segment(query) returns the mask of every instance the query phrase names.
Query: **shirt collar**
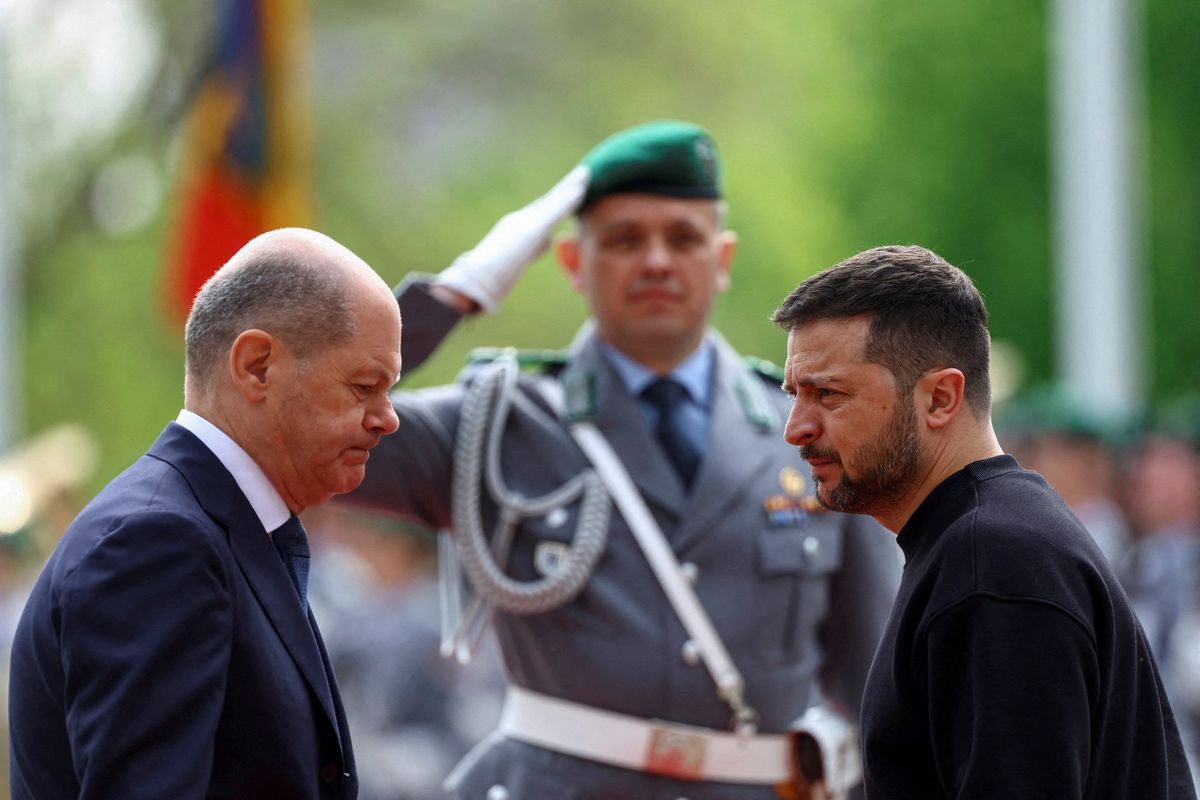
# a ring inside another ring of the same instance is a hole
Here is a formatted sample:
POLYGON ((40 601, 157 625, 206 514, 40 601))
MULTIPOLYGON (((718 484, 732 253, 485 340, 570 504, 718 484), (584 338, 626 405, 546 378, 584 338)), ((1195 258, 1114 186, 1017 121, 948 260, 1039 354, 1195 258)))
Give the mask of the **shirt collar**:
MULTIPOLYGON (((704 408, 709 406, 715 349, 711 341, 706 337, 697 349, 667 375, 684 386, 692 402, 704 408)), ((600 348, 617 372, 630 395, 636 397, 652 382, 660 377, 644 366, 605 342, 600 341, 600 348)))
POLYGON ((175 421, 191 432, 212 452, 231 474, 267 532, 271 532, 287 521, 291 513, 282 497, 269 480, 259 465, 227 434, 207 420, 191 411, 183 408, 175 421))

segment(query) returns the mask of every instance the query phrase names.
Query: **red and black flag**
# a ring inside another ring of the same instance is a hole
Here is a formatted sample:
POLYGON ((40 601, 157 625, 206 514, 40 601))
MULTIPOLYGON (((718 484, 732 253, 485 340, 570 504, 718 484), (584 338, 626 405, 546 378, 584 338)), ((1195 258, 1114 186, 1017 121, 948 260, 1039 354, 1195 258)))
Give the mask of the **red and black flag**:
POLYGON ((182 148, 176 197, 176 217, 169 246, 168 305, 172 318, 185 319, 198 288, 241 246, 258 234, 280 226, 311 225, 311 161, 312 139, 309 112, 307 13, 304 0, 221 0, 213 6, 218 12, 212 49, 184 120, 182 148))

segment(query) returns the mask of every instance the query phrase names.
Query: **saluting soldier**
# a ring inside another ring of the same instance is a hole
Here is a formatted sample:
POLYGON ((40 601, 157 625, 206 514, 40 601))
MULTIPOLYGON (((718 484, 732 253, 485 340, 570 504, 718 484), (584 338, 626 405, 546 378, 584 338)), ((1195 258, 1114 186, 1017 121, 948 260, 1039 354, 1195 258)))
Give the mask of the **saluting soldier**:
POLYGON ((797 452, 780 437, 790 403, 770 365, 740 356, 708 324, 716 300, 728 287, 737 236, 726 229, 717 149, 708 132, 687 122, 656 122, 621 131, 598 145, 551 192, 501 220, 483 240, 435 277, 410 278, 396 290, 406 326, 402 361, 411 372, 466 315, 496 310, 525 267, 543 251, 555 226, 573 212, 574 229, 556 244, 556 255, 572 287, 587 299, 592 318, 565 353, 485 354, 452 386, 394 394, 404 435, 382 441, 353 500, 452 530, 462 562, 494 624, 510 685, 500 729, 469 756, 448 782, 460 798, 615 798, 708 800, 770 798, 854 782, 854 729, 866 673, 898 584, 899 564, 883 530, 868 518, 823 512, 815 501, 797 452), (814 705, 805 723, 825 760, 798 759, 787 732, 814 705))

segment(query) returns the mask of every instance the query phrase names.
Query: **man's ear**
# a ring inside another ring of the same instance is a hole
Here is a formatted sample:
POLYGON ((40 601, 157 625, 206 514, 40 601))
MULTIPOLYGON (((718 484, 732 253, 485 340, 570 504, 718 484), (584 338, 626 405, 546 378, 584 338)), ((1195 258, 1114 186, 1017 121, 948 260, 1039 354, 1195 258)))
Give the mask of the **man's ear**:
POLYGON ((283 352, 282 343, 269 333, 258 329, 250 329, 243 332, 235 339, 229 354, 229 368, 232 381, 237 390, 251 403, 261 402, 265 398, 271 380, 270 367, 277 363, 283 352))
POLYGON ((930 371, 922 376, 917 382, 917 410, 930 428, 941 429, 950 424, 961 410, 964 402, 965 376, 959 369, 949 367, 930 371))
POLYGON ((737 234, 731 231, 723 231, 720 236, 718 262, 719 266, 718 289, 722 292, 726 291, 731 285, 730 270, 738 242, 737 234))
POLYGON ((574 289, 580 293, 584 290, 581 270, 580 247, 580 240, 576 234, 565 234, 555 241, 555 254, 560 265, 574 289))

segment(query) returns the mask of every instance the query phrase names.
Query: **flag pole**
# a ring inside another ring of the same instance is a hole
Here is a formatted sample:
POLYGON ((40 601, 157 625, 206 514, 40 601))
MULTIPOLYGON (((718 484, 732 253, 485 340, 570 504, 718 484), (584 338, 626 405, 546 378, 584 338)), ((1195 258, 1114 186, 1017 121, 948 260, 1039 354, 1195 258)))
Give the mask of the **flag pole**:
POLYGON ((1140 217, 1141 179, 1138 157, 1138 48, 1137 0, 1055 0, 1050 6, 1052 69, 1057 344, 1058 376, 1068 388, 1095 401, 1101 411, 1126 415, 1138 413, 1145 399, 1145 384, 1153 378, 1147 366, 1140 217))

